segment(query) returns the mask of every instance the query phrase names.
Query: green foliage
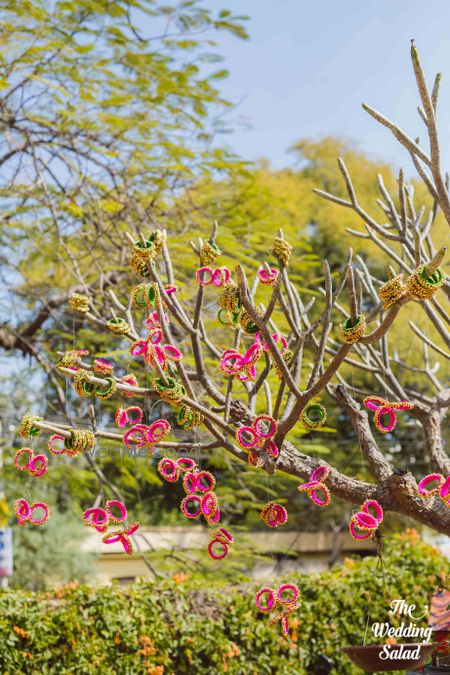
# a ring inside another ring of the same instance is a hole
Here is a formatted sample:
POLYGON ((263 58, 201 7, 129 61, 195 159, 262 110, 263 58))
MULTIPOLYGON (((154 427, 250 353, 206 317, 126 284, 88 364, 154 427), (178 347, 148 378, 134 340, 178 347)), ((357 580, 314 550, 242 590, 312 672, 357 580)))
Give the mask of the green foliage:
POLYGON ((182 574, 174 575, 173 579, 151 583, 96 588, 72 585, 46 593, 35 594, 24 591, 4 591, 0 593, 0 665, 3 672, 59 674, 74 672, 92 674, 111 672, 121 674, 206 673, 307 675, 319 654, 323 653, 334 662, 337 674, 358 675, 359 671, 340 651, 342 646, 362 644, 369 610, 370 622, 390 620, 388 613, 390 600, 402 598, 422 609, 449 571, 449 564, 435 550, 421 542, 413 530, 392 539, 386 547, 384 577, 375 559, 349 560, 334 570, 318 575, 293 575, 279 582, 291 581, 298 584, 301 592, 301 608, 290 620, 292 641, 288 645, 281 640, 277 628, 270 627, 268 616, 257 612, 253 595, 266 582, 242 582, 231 587, 217 580, 214 587, 197 578, 189 580, 182 574))

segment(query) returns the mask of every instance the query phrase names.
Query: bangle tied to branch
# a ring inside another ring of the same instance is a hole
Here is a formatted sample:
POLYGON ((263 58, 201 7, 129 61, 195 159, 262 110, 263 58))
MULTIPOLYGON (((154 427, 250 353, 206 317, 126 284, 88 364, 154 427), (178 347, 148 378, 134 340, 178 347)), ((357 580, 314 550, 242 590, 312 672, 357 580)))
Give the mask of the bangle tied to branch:
POLYGON ((380 287, 379 292, 379 296, 383 303, 384 309, 388 309, 406 294, 407 288, 403 280, 404 275, 402 273, 395 276, 380 287))
POLYGON ((202 265, 205 266, 214 264, 216 259, 221 253, 221 251, 217 245, 208 240, 203 245, 199 253, 199 257, 202 265))
POLYGON ((379 527, 383 519, 383 510, 380 504, 375 500, 370 499, 365 501, 361 507, 361 510, 352 516, 349 525, 349 530, 352 537, 356 540, 364 540, 370 537, 379 527), (374 510, 374 515, 370 513, 370 509, 374 510))
POLYGON ((42 431, 39 427, 35 426, 35 422, 41 422, 43 418, 35 416, 29 413, 23 415, 18 431, 20 435, 25 438, 35 437, 39 435, 42 431))
POLYGON ((275 268, 271 267, 269 271, 264 268, 258 271, 258 277, 261 284, 266 285, 274 285, 279 275, 279 271, 275 268))
POLYGON ((68 430, 70 436, 64 439, 64 444, 67 455, 73 457, 84 451, 93 449, 95 442, 95 437, 94 433, 88 430, 76 429, 72 428, 68 430))
POLYGON ((446 479, 442 474, 434 473, 426 476, 418 483, 418 493, 424 498, 430 498, 437 495, 447 507, 450 507, 450 475, 446 479), (437 481, 437 485, 429 489, 428 485, 437 481))
POLYGON ((342 325, 343 337, 345 343, 349 344, 353 344, 359 341, 364 334, 366 327, 366 320, 364 315, 359 314, 356 319, 356 323, 353 323, 351 318, 347 318, 342 325))
POLYGON ((119 335, 126 335, 130 330, 130 326, 123 318, 119 318, 115 319, 113 318, 108 320, 106 324, 108 329, 113 332, 119 335))
POLYGON ((289 263, 290 258, 292 251, 292 246, 285 240, 277 236, 274 241, 272 252, 277 259, 281 267, 287 267, 289 263))
POLYGON ((330 471, 329 467, 325 465, 321 465, 312 472, 308 482, 300 485, 297 488, 299 492, 306 491, 309 497, 318 507, 326 507, 330 502, 330 493, 328 488, 324 483, 330 471))
POLYGON ((407 279, 406 284, 408 294, 416 300, 421 301, 429 299, 433 296, 437 289, 443 285, 444 276, 440 268, 437 269, 430 275, 426 273, 427 265, 423 264, 413 272, 413 274, 407 279))
POLYGON ((396 418, 396 410, 411 410, 414 406, 413 404, 407 401, 397 401, 391 402, 377 396, 364 397, 363 402, 366 407, 374 412, 374 424, 381 433, 389 433, 395 428, 397 419, 396 418), (389 419, 389 422, 387 426, 383 425, 381 421, 381 416, 388 415, 389 419))

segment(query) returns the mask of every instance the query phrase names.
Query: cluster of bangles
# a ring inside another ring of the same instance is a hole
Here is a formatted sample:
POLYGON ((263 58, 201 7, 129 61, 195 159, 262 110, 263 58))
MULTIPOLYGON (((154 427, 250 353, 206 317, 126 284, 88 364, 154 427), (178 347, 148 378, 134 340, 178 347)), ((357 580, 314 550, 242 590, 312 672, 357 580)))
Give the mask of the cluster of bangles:
POLYGON ((161 344, 163 335, 161 328, 153 328, 146 339, 139 339, 131 344, 130 353, 134 356, 139 356, 143 355, 146 363, 155 369, 159 366, 161 370, 165 371, 168 366, 168 361, 179 361, 182 357, 182 352, 175 346, 168 344, 161 344))
POLYGON ((299 588, 294 584, 287 583, 282 585, 276 590, 269 587, 264 587, 257 592, 255 598, 255 603, 259 611, 268 613, 277 612, 277 614, 270 620, 269 624, 272 625, 280 622, 281 632, 283 636, 289 635, 289 625, 288 618, 291 613, 299 608, 298 600, 299 596, 299 588))
POLYGON ((395 428, 396 422, 396 410, 410 410, 415 406, 407 401, 398 401, 390 402, 379 396, 371 396, 364 398, 363 402, 366 407, 374 412, 374 424, 381 433, 389 433, 395 428), (389 421, 387 425, 382 424, 381 416, 388 415, 389 421))
POLYGON ((275 419, 268 415, 259 415, 253 421, 251 426, 241 426, 236 433, 236 440, 241 447, 249 451, 248 456, 249 463, 255 464, 258 459, 258 454, 256 450, 265 448, 265 452, 275 460, 278 456, 279 452, 278 448, 273 440, 277 430, 277 424, 275 419))
POLYGON ((273 502, 269 502, 269 503, 265 505, 260 514, 261 519, 270 527, 275 528, 286 523, 288 518, 287 510, 281 504, 277 504, 273 502))
POLYGON ((373 535, 380 525, 383 519, 383 510, 381 506, 376 500, 368 499, 362 505, 357 513, 353 515, 350 521, 349 528, 350 533, 353 538, 358 541, 366 539, 373 535), (373 513, 369 512, 372 508, 373 513))
POLYGON ((104 509, 100 507, 91 507, 84 511, 83 516, 83 520, 86 525, 95 528, 98 532, 105 533, 101 541, 106 544, 121 543, 127 555, 131 555, 133 551, 133 547, 130 537, 136 532, 140 524, 136 522, 127 527, 113 531, 107 531, 111 524, 117 524, 124 523, 127 518, 127 509, 121 500, 113 499, 107 501, 104 509), (119 513, 115 514, 113 509, 117 509, 119 513))
POLYGON ((312 472, 308 482, 298 486, 298 491, 307 493, 310 499, 319 507, 324 507, 328 505, 330 501, 330 493, 328 488, 324 483, 330 471, 329 467, 325 465, 321 465, 312 472))
POLYGON ((194 460, 182 457, 176 460, 165 458, 161 459, 158 465, 158 471, 166 481, 174 483, 183 475, 182 482, 186 497, 181 501, 180 508, 184 516, 191 519, 196 519, 203 515, 205 519, 208 523, 217 523, 220 519, 220 511, 218 505, 217 497, 214 491, 216 480, 211 472, 199 470, 194 460))
POLYGON ((432 473, 424 477, 418 484, 418 491, 421 496, 425 498, 430 498, 438 495, 441 500, 446 506, 450 507, 450 475, 446 479, 442 474, 436 473, 432 473), (437 483, 434 487, 428 488, 430 483, 437 483))
MULTIPOLYGON (((124 445, 131 446, 133 445, 139 448, 147 447, 149 453, 152 453, 155 445, 163 440, 163 438, 169 434, 171 430, 171 427, 168 421, 164 419, 158 419, 149 425, 134 423, 133 426, 124 433, 123 439, 124 445)), ((119 409, 116 414, 121 414, 119 409)), ((122 414, 122 421, 124 418, 122 414)))

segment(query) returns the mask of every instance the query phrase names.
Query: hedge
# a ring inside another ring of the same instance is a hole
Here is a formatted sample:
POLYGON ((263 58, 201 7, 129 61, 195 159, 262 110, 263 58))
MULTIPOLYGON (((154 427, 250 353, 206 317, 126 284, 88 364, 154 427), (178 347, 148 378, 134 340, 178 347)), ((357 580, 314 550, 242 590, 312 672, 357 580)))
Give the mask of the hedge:
POLYGON ((342 646, 362 643, 370 604, 370 622, 386 620, 391 599, 403 598, 421 609, 449 572, 449 563, 436 550, 422 542, 416 532, 411 530, 386 542, 383 566, 376 558, 348 559, 340 566, 326 573, 310 575, 286 574, 279 582, 295 581, 301 590, 301 606, 291 623, 292 642, 283 644, 277 629, 269 626, 268 616, 258 612, 254 605, 254 592, 268 581, 228 586, 215 581, 214 576, 200 581, 180 572, 169 580, 100 587, 72 584, 44 593, 10 590, 0 591, 0 664, 2 673, 76 674, 165 675, 188 673, 271 674, 311 674, 318 655, 322 653, 332 660, 339 675, 356 675, 361 672, 339 651, 342 646))

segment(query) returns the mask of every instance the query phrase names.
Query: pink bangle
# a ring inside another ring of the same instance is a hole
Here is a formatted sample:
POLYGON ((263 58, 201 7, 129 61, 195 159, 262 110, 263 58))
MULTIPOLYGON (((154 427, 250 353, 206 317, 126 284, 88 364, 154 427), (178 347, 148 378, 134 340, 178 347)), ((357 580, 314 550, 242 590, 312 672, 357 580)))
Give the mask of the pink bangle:
POLYGON ((220 510, 218 508, 211 514, 205 515, 205 517, 206 521, 210 524, 215 524, 220 521, 221 514, 220 510))
POLYGON ((271 457, 275 459, 279 456, 279 450, 274 441, 273 440, 269 440, 269 441, 266 448, 266 453, 271 457))
POLYGON ((286 523, 288 519, 288 515, 286 509, 281 505, 273 502, 269 502, 262 510, 260 516, 268 526, 273 528, 277 527, 286 523))
POLYGON ((311 473, 310 480, 306 483, 299 485, 297 489, 301 492, 306 491, 310 499, 319 507, 324 507, 328 505, 330 501, 330 494, 328 488, 323 482, 328 476, 330 470, 328 466, 322 465, 318 467, 311 473))
POLYGON ((159 364, 162 370, 166 370, 166 359, 165 354, 162 348, 158 345, 149 345, 149 349, 145 358, 145 362, 151 366, 151 367, 156 368, 156 364, 159 364))
POLYGON ((261 612, 268 612, 272 611, 274 605, 275 597, 275 592, 270 587, 266 587, 257 592, 255 597, 255 601, 256 605, 261 612), (263 605, 261 601, 262 596, 267 594, 268 596, 267 602, 263 605))
POLYGON ((31 505, 29 518, 30 522, 34 525, 41 525, 47 522, 49 518, 50 514, 49 508, 47 504, 43 502, 36 502, 31 505), (44 512, 44 516, 40 519, 33 517, 33 511, 37 509, 42 509, 44 512))
POLYGON ((143 412, 141 408, 137 406, 131 406, 126 408, 119 408, 115 414, 115 418, 116 426, 122 428, 128 424, 133 425, 139 424, 142 420, 143 412), (130 419, 130 413, 136 413, 136 416, 130 419))
POLYGON ((350 521, 349 528, 351 536, 356 540, 363 540, 369 538, 379 527, 383 519, 383 510, 381 506, 376 500, 368 499, 363 504, 360 509, 360 511, 353 515, 350 521), (370 508, 374 511, 375 515, 370 514, 370 508))
POLYGON ((106 530, 108 525, 108 516, 107 511, 99 507, 91 507, 83 512, 83 520, 86 525, 95 528, 98 532, 102 532, 106 530))
POLYGON ((193 494, 189 494, 181 501, 180 508, 183 514, 188 518, 194 519, 199 517, 202 513, 202 502, 201 498, 197 495, 193 494), (191 513, 188 509, 188 503, 194 503, 198 505, 197 511, 191 513))
POLYGON ((147 444, 148 440, 148 432, 149 428, 145 425, 141 424, 137 424, 132 427, 126 431, 123 437, 123 441, 125 445, 136 445, 137 448, 142 448, 147 444))
POLYGON ((37 454, 39 455, 34 455, 29 463, 29 473, 35 477, 40 477, 46 473, 48 466, 48 458, 42 454, 37 454))
POLYGON ((110 363, 102 359, 95 359, 92 365, 94 374, 112 375, 113 371, 113 365, 110 363))
MULTIPOLYGON (((122 382, 127 385, 133 387, 139 387, 138 382, 136 377, 132 374, 127 374, 121 378, 121 382, 122 382)), ((122 392, 125 397, 131 398, 135 395, 134 394, 133 392, 124 391, 122 392)))
POLYGON ((107 500, 106 505, 106 511, 108 515, 109 521, 113 522, 118 523, 124 522, 127 518, 127 510, 125 506, 122 501, 115 499, 107 500), (112 507, 118 509, 121 515, 114 515, 112 511, 112 507))
POLYGON ((299 596, 299 591, 298 587, 294 584, 289 584, 284 584, 280 586, 277 592, 277 597, 281 604, 290 605, 294 604, 297 600, 299 596), (292 597, 288 599, 283 600, 282 595, 285 591, 291 591, 292 597))
POLYGON ((374 424, 381 433, 389 433, 395 428, 396 422, 396 410, 410 410, 415 406, 407 401, 396 401, 390 402, 378 396, 370 396, 364 398, 363 402, 366 407, 374 412, 374 424), (389 422, 387 426, 382 424, 381 419, 382 415, 389 415, 389 422))
POLYGON ((138 356, 143 354, 146 355, 148 351, 148 344, 146 340, 140 339, 139 339, 132 344, 130 348, 130 353, 134 356, 138 356))
POLYGON ((65 450, 64 443, 64 437, 58 434, 55 434, 50 437, 48 444, 48 448, 51 453, 55 455, 59 455, 64 454, 65 450), (63 442, 63 447, 60 449, 55 449, 54 444, 56 440, 59 440, 63 442))
POLYGON ((30 463, 32 459, 33 455, 33 450, 28 447, 24 447, 16 451, 14 455, 13 462, 16 468, 20 470, 20 471, 29 470, 30 463), (25 464, 20 464, 19 459, 22 454, 27 454, 28 458, 25 464))
POLYGON ((164 345, 163 349, 166 357, 171 360, 175 361, 179 361, 182 357, 182 353, 177 347, 170 345, 164 345))
POLYGON ((434 473, 426 476, 419 482, 418 487, 419 494, 423 497, 430 497, 434 495, 440 491, 442 486, 444 482, 444 478, 442 474, 434 473), (427 489, 428 483, 438 481, 438 485, 431 489, 427 489))
POLYGON ((181 471, 193 471, 196 467, 196 463, 193 459, 184 457, 181 457, 176 460, 176 467, 181 471))
POLYGON ((355 520, 351 520, 350 522, 349 529, 351 536, 356 540, 364 540, 369 538, 372 534, 372 532, 363 530, 361 532, 356 529, 358 526, 357 522, 355 520))
POLYGON ((163 335, 162 331, 159 327, 150 331, 148 338, 148 342, 152 344, 153 345, 157 345, 161 343, 163 335))
POLYGON ((245 448, 254 448, 258 443, 258 435, 255 429, 249 426, 242 426, 237 430, 236 434, 236 438, 239 444, 240 445, 245 448), (250 441, 246 441, 243 435, 245 434, 250 435, 251 439, 250 441))
POLYGON ((126 409, 122 408, 120 408, 116 410, 115 417, 115 423, 117 427, 122 428, 126 426, 128 417, 127 414, 126 409))
POLYGON ((450 506, 450 476, 448 476, 443 483, 440 490, 439 495, 443 502, 446 506, 450 506))
POLYGON ((218 505, 217 498, 214 492, 206 493, 201 500, 201 509, 204 516, 210 516, 214 514, 218 509, 218 505))
POLYGON ((179 477, 179 470, 175 462, 169 458, 162 458, 159 462, 157 467, 158 471, 163 477, 163 478, 169 482, 176 482, 179 477))
POLYGON ((242 355, 235 350, 228 349, 224 352, 221 357, 220 363, 220 367, 223 372, 228 375, 233 375, 239 372, 243 365, 243 359, 242 355))
POLYGON ((105 535, 102 540, 104 544, 111 544, 121 542, 127 555, 131 555, 133 551, 133 547, 131 541, 129 537, 134 534, 139 527, 139 523, 136 522, 131 525, 128 528, 111 532, 105 535))
POLYGON ((208 552, 211 558, 217 560, 222 559, 228 554, 229 550, 229 545, 234 542, 232 535, 224 528, 220 528, 216 531, 211 533, 211 539, 208 548, 208 552), (214 547, 218 546, 221 548, 220 552, 218 553, 214 551, 214 547))
POLYGON ((164 288, 166 294, 169 295, 174 293, 178 291, 178 287, 175 285, 171 285, 167 284, 164 288))
POLYGON ((218 287, 225 285, 229 282, 231 275, 230 270, 226 267, 221 267, 216 269, 213 273, 212 280, 215 286, 218 287))
POLYGON ((279 274, 279 271, 275 268, 271 266, 270 273, 267 269, 262 269, 258 271, 258 277, 261 284, 266 285, 274 285, 279 274))
POLYGON ((255 342, 248 348, 243 357, 244 364, 251 366, 255 364, 260 357, 264 350, 261 343, 255 342))
POLYGON ((199 285, 203 286, 213 284, 213 271, 209 266, 205 266, 198 269, 196 273, 196 279, 199 285), (209 274, 209 279, 207 278, 209 274), (205 279, 206 276, 206 281, 205 279))
POLYGON ((147 437, 150 444, 154 444, 160 442, 169 432, 170 434, 171 427, 168 421, 164 419, 159 419, 154 422, 148 427, 148 433, 147 437))
POLYGON ((256 417, 253 423, 253 426, 258 436, 265 439, 273 437, 276 433, 277 427, 276 421, 271 417, 267 415, 261 415, 256 417), (267 432, 263 433, 260 428, 260 422, 268 422, 269 428, 267 432))

